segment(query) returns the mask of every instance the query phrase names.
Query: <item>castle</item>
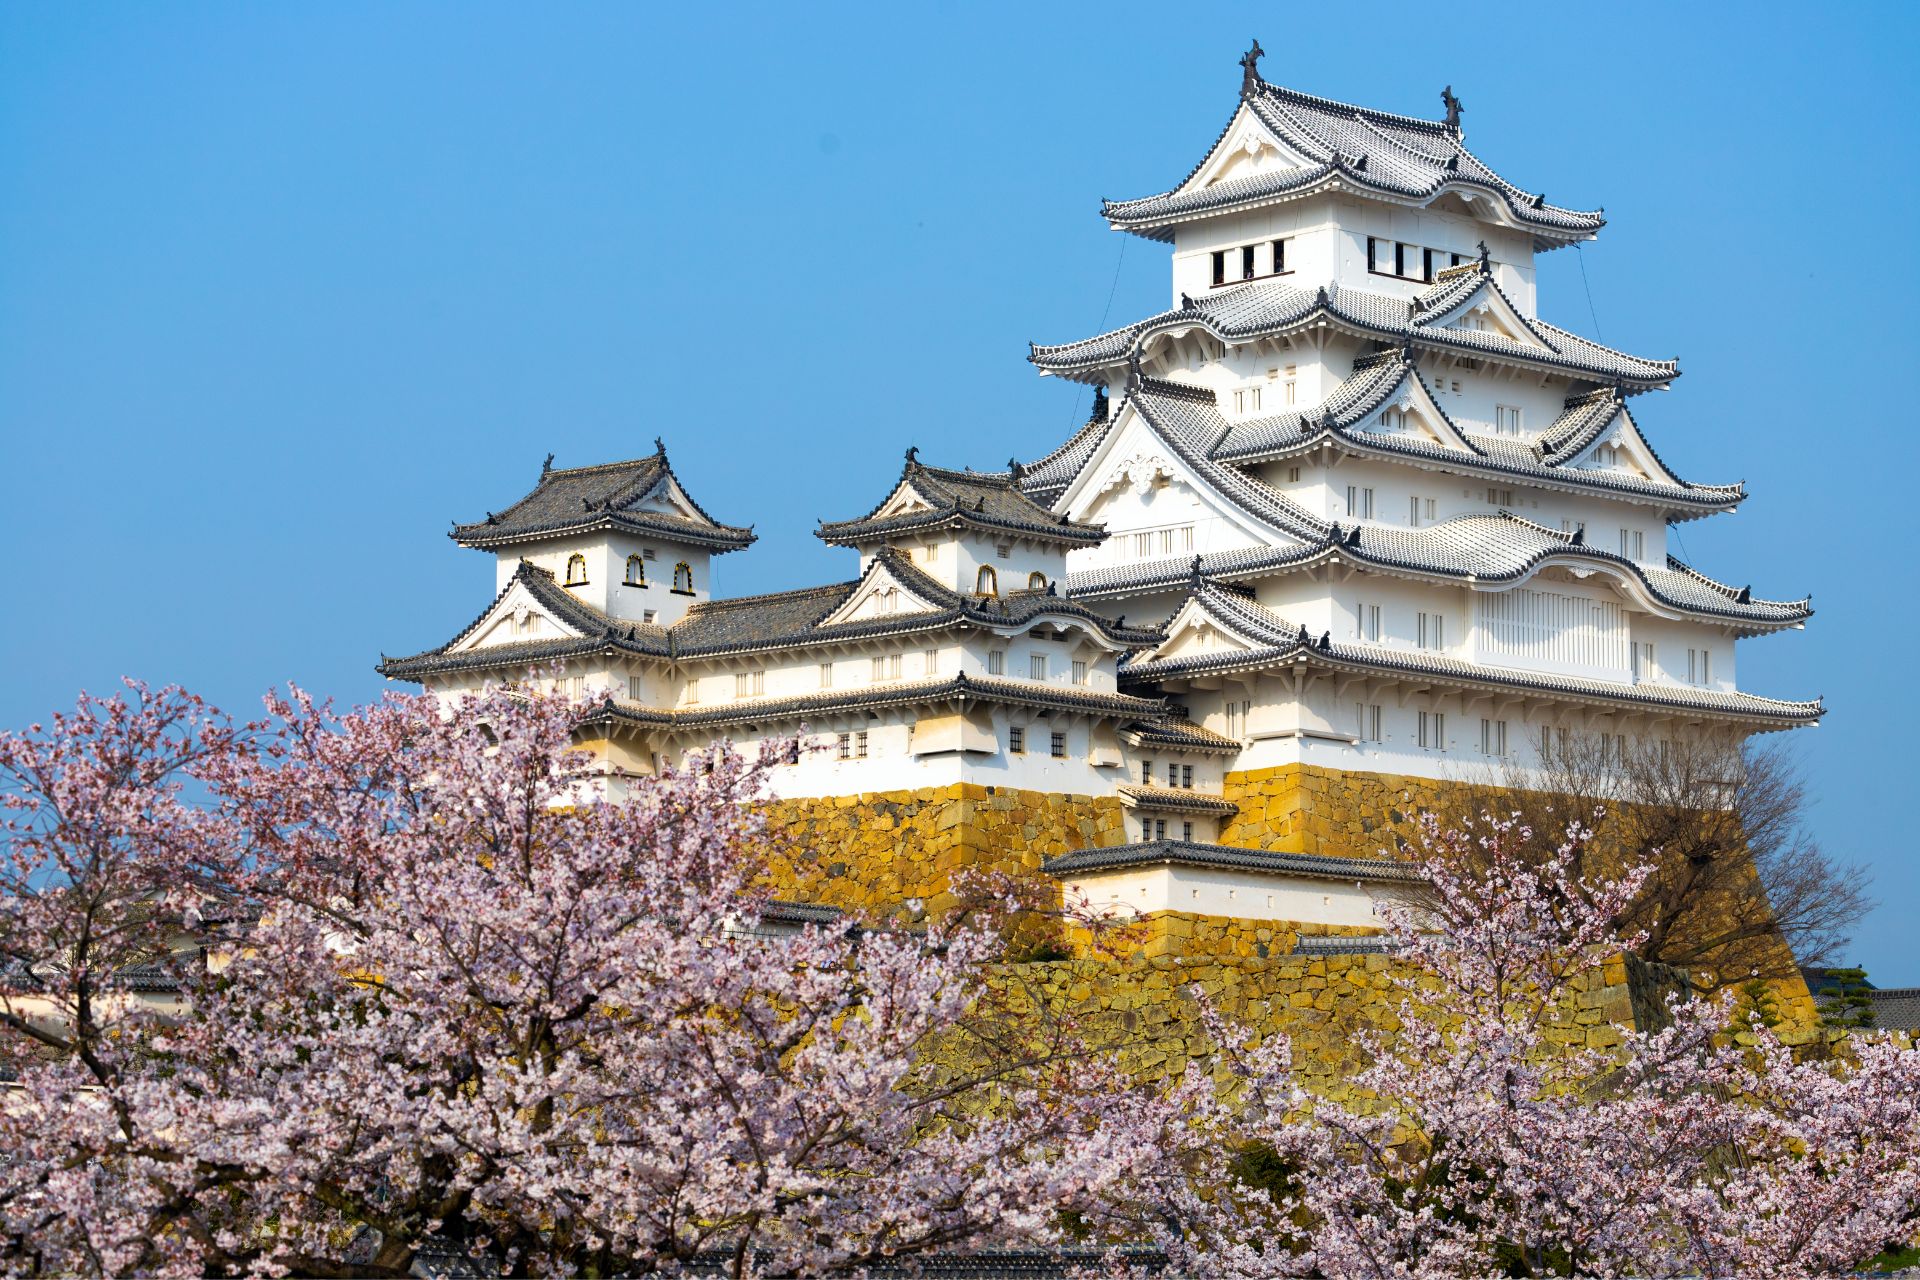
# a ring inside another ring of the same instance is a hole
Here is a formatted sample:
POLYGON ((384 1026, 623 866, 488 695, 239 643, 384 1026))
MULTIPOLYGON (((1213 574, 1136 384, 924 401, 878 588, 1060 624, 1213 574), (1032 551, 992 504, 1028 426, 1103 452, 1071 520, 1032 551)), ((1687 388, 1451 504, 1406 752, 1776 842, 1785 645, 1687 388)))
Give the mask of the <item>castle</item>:
POLYGON ((1809 601, 1762 599, 1670 555, 1669 526, 1735 509, 1745 490, 1678 477, 1648 443, 1637 398, 1678 378, 1678 364, 1614 351, 1539 318, 1535 256, 1597 236, 1601 215, 1558 207, 1505 180, 1469 151, 1450 89, 1444 122, 1384 114, 1277 87, 1260 78, 1254 48, 1231 119, 1191 172, 1165 193, 1105 205, 1109 226, 1171 248, 1170 308, 1108 333, 1031 350, 1040 373, 1097 387, 1091 419, 1056 449, 997 472, 934 465, 909 448, 897 483, 863 514, 820 526, 818 536, 859 556, 853 580, 744 599, 714 596, 714 558, 755 540, 697 503, 661 446, 635 461, 543 471, 531 493, 451 534, 496 559, 496 598, 445 645, 380 664, 382 674, 449 694, 491 683, 554 680, 595 706, 592 743, 612 793, 724 735, 742 743, 804 730, 822 747, 781 770, 770 812, 818 861, 794 872, 793 898, 841 907, 942 897, 959 868, 984 865, 1046 876, 1123 911, 1210 921, 1226 933, 1346 934, 1374 925, 1373 902, 1407 877, 1380 849, 1382 816, 1492 766, 1524 769, 1550 734, 1579 735, 1609 751, 1703 735, 1732 739, 1817 722, 1819 702, 1774 700, 1736 687, 1735 641, 1805 624, 1809 601))

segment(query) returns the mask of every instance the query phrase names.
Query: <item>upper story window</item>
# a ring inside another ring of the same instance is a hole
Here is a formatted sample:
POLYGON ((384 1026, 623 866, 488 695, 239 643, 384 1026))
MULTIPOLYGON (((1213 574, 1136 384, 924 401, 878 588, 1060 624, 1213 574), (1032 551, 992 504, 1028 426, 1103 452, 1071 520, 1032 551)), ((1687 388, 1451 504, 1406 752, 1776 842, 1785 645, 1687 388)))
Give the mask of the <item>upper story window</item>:
POLYGON ((1414 496, 1409 499, 1409 523, 1411 527, 1421 527, 1434 523, 1436 519, 1437 502, 1435 498, 1414 496))
POLYGON ((993 566, 982 565, 978 570, 976 580, 976 594, 985 597, 998 597, 997 572, 993 566))
POLYGON ((690 565, 686 562, 679 562, 675 567, 673 575, 673 591, 682 594, 693 594, 694 590, 693 572, 690 565))
POLYGON ((1262 387, 1253 386, 1234 390, 1234 410, 1236 414, 1258 413, 1262 407, 1262 387))
POLYGON ((1214 251, 1211 256, 1211 282, 1215 287, 1251 280, 1290 273, 1288 247, 1288 240, 1278 239, 1270 241, 1214 251))
POLYGON ((1645 559, 1645 536, 1643 531, 1624 529, 1620 529, 1620 555, 1638 561, 1645 559))
POLYGON ((1356 638, 1377 643, 1382 639, 1381 607, 1378 603, 1361 602, 1356 605, 1356 638))
POLYGON ((1374 506, 1375 490, 1370 487, 1348 485, 1346 491, 1346 513, 1349 517, 1361 519, 1372 519, 1374 515, 1374 506))
POLYGON ((1006 650, 1000 649, 988 650, 986 657, 986 667, 989 675, 1003 675, 1005 671, 1006 650))
POLYGON ((643 557, 637 553, 627 556, 624 585, 643 587, 647 586, 643 557))
POLYGON ((1609 444, 1602 446, 1595 451, 1594 458, 1595 463, 1598 467, 1610 469, 1619 467, 1619 450, 1617 446, 1609 444))
POLYGON ((1368 237, 1367 248, 1369 273, 1431 283, 1440 270, 1461 265, 1467 260, 1464 255, 1382 238, 1368 237))
POLYGON ((1494 426, 1496 434, 1507 436, 1519 436, 1522 432, 1522 411, 1519 406, 1497 405, 1494 426))
POLYGON ((588 581, 587 574, 587 562, 584 555, 577 553, 569 556, 566 565, 566 573, 564 585, 569 586, 586 585, 588 581))
POLYGON ((1486 502, 1490 505, 1508 508, 1515 507, 1514 490, 1501 488, 1489 488, 1484 491, 1486 502))
POLYGON ((1045 591, 1049 582, 1043 572, 1035 571, 1028 576, 1028 590, 1039 591, 1045 591))

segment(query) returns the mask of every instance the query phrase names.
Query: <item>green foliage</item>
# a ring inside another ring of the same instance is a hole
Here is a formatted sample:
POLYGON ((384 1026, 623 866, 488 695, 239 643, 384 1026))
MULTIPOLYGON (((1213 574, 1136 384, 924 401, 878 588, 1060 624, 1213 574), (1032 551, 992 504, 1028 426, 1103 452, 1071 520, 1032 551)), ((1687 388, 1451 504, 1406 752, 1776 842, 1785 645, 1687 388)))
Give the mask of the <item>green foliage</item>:
POLYGON ((1818 994, 1823 1024, 1830 1027, 1853 1028, 1867 1028, 1873 1026, 1872 1004, 1868 993, 1873 989, 1862 967, 1828 970, 1827 982, 1818 994))

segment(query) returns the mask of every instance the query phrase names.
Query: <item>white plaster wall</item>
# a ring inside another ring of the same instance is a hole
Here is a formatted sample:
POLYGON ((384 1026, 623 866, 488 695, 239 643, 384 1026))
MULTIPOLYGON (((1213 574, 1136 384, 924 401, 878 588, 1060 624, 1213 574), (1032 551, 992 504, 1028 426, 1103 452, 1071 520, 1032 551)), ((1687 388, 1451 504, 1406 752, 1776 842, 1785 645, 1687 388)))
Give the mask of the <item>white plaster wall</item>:
POLYGON ((1375 892, 1366 883, 1222 869, 1157 865, 1121 870, 1085 873, 1066 880, 1068 887, 1085 894, 1090 904, 1123 915, 1173 911, 1247 919, 1267 919, 1326 925, 1379 927, 1383 924, 1374 910, 1375 892))
POLYGON ((668 625, 682 617, 693 603, 712 598, 712 556, 707 550, 654 538, 639 538, 623 533, 606 533, 577 538, 519 545, 496 552, 496 591, 504 589, 523 558, 552 573, 556 582, 565 585, 567 561, 576 553, 586 557, 587 585, 566 588, 577 599, 611 616, 639 622, 650 609, 657 624, 668 625), (648 584, 644 589, 624 586, 626 561, 629 554, 643 554, 650 547, 657 557, 646 564, 648 584), (683 561, 692 569, 694 590, 691 595, 672 591, 674 568, 683 561))

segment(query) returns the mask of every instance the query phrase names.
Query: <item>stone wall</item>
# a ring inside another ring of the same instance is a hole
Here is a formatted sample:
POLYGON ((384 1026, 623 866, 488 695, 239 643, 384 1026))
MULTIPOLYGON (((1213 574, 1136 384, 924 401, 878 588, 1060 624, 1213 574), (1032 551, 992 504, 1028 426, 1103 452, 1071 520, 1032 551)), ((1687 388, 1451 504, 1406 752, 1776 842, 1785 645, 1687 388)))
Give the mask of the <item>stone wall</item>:
POLYGON ((865 914, 888 909, 915 898, 936 914, 957 904, 952 889, 954 874, 965 868, 1035 877, 1043 860, 1083 848, 1126 843, 1122 805, 1117 797, 1052 794, 970 784, 834 797, 780 799, 764 806, 770 829, 783 851, 771 870, 779 894, 865 914))
MULTIPOLYGON (((1121 1045, 1122 1067, 1145 1081, 1166 1081, 1210 1052, 1195 996, 1203 995, 1220 1014, 1259 1040, 1282 1033, 1293 1042, 1295 1067, 1305 1087, 1326 1097, 1350 1097, 1349 1078, 1366 1060, 1366 1032, 1394 1033, 1406 992, 1396 979, 1395 962, 1385 955, 1271 956, 1151 955, 1137 954, 1001 966, 990 977, 992 989, 1004 1008, 997 1016, 1018 1019, 1073 1016, 1095 1041, 1121 1045)), ((1568 1006, 1547 1035, 1553 1043, 1609 1048, 1620 1043, 1620 1027, 1633 1024, 1625 963, 1615 958, 1579 984, 1568 1006)))
POLYGON ((1438 804, 1442 785, 1431 779, 1334 770, 1310 765, 1288 765, 1225 775, 1223 797, 1239 807, 1238 815, 1223 821, 1221 843, 1238 847, 1348 857, 1373 856, 1392 845, 1395 828, 1403 828, 1420 809, 1438 804))

